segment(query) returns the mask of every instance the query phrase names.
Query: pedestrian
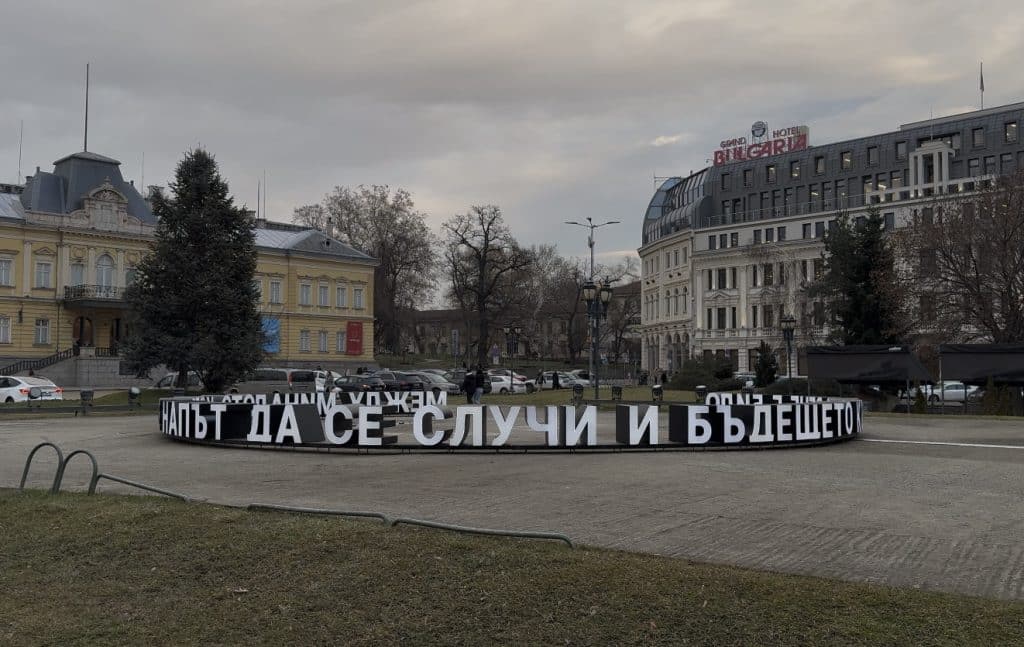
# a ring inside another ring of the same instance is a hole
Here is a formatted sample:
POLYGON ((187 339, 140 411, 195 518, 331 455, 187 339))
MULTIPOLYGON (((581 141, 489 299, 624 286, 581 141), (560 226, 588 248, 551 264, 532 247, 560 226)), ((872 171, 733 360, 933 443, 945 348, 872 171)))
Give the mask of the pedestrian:
POLYGON ((476 387, 476 381, 475 374, 471 371, 466 371, 461 386, 464 392, 465 392, 467 404, 473 404, 473 400, 476 387))
POLYGON ((668 375, 667 371, 663 371, 661 375, 661 383, 664 387, 668 382, 668 375))
POLYGON ((557 371, 553 371, 552 376, 552 389, 557 390, 561 388, 560 382, 559 375, 557 371))
POLYGON ((475 375, 475 386, 473 400, 473 404, 480 404, 484 390, 484 386, 487 379, 487 375, 479 365, 475 375))

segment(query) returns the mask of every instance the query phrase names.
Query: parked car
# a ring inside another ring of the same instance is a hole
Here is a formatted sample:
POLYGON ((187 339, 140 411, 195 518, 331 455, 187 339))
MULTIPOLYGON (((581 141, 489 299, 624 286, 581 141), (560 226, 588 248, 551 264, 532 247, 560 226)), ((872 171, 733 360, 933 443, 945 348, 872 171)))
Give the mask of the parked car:
POLYGON ((38 377, 0 376, 0 401, 5 403, 22 402, 30 400, 63 400, 63 389, 49 379, 38 377))
MULTIPOLYGON (((971 385, 966 385, 962 382, 956 381, 946 381, 933 386, 928 385, 920 387, 928 403, 933 405, 942 402, 958 402, 962 403, 974 399, 974 394, 979 391, 979 387, 971 385)), ((915 399, 917 396, 918 389, 914 388, 910 392, 911 399, 915 399)))
POLYGON ((386 391, 421 391, 425 390, 425 384, 423 378, 396 371, 379 371, 372 374, 383 381, 386 391))
POLYGON ((509 377, 524 385, 527 393, 533 393, 537 388, 536 381, 525 376, 508 369, 490 369, 488 372, 489 375, 501 375, 509 377))
POLYGON ((509 394, 527 393, 526 385, 521 382, 512 380, 508 376, 500 375, 490 375, 489 379, 491 386, 491 393, 509 394))
POLYGON ((258 368, 228 388, 228 393, 263 393, 267 394, 275 392, 323 392, 334 380, 341 375, 329 371, 306 369, 276 368, 258 368))
POLYGON ((415 372, 410 372, 409 375, 418 377, 422 379, 425 385, 425 390, 435 393, 444 392, 451 395, 458 395, 461 391, 461 385, 449 381, 440 375, 430 372, 419 371, 415 372))
MULTIPOLYGON (((569 373, 558 372, 559 380, 559 386, 562 388, 571 388, 576 385, 589 386, 589 381, 581 379, 569 373)), ((549 390, 553 388, 553 382, 554 371, 547 371, 542 374, 543 381, 539 388, 545 390, 549 390)))
MULTIPOLYGON (((465 369, 457 369, 447 373, 443 377, 449 382, 455 384, 459 387, 459 393, 463 393, 462 386, 467 370, 465 369)), ((491 384, 488 379, 484 384, 484 393, 486 394, 491 392, 491 384)))
MULTIPOLYGON (((174 388, 177 381, 178 372, 172 372, 167 374, 155 383, 153 388, 160 389, 169 389, 174 388)), ((187 386, 190 388, 201 388, 203 385, 200 375, 197 371, 188 371, 188 382, 187 386)))
POLYGON ((355 375, 338 377, 334 380, 333 392, 359 392, 382 391, 386 390, 385 383, 378 377, 366 375, 355 375))

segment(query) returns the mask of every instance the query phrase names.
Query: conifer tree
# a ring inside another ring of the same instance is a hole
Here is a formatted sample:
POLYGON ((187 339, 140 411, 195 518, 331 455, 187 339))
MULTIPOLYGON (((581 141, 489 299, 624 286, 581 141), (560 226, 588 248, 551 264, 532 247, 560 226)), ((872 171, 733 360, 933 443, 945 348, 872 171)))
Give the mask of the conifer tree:
POLYGON ((169 196, 158 190, 152 197, 152 209, 158 220, 155 242, 138 269, 136 282, 125 293, 131 308, 131 327, 125 345, 126 357, 143 372, 161 363, 178 371, 178 387, 185 387, 189 370, 198 371, 208 391, 218 392, 258 365, 263 355, 263 333, 257 306, 258 296, 253 282, 256 262, 254 217, 235 204, 212 156, 201 148, 188 152, 177 167, 169 196))

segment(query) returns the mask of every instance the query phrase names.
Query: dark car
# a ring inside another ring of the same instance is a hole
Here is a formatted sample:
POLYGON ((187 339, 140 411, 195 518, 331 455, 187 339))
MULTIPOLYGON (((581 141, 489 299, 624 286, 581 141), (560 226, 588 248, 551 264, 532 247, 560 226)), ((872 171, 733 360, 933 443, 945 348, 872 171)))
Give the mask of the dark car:
MULTIPOLYGON (((463 369, 457 369, 447 373, 443 377, 449 382, 458 385, 460 388, 460 392, 464 392, 462 386, 467 370, 463 369)), ((492 387, 490 380, 485 377, 484 385, 484 393, 491 393, 492 387)))
POLYGON ((343 392, 357 392, 380 391, 386 390, 385 384, 379 377, 364 375, 354 375, 337 378, 334 382, 335 390, 343 392))
POLYGON ((425 384, 421 378, 395 371, 379 371, 372 376, 380 379, 385 385, 385 391, 425 391, 425 384))

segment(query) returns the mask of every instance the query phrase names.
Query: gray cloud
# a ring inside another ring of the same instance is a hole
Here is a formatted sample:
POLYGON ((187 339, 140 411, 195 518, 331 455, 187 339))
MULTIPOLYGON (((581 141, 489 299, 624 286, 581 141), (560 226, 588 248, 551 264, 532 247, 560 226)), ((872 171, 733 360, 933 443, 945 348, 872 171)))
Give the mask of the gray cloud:
POLYGON ((500 203, 517 235, 526 243, 556 242, 565 253, 586 254, 583 235, 560 222, 585 216, 625 221, 598 238, 599 251, 635 249, 639 241, 639 220, 653 189, 652 175, 684 174, 702 166, 720 138, 741 133, 757 118, 775 124, 808 123, 813 142, 828 142, 898 127, 899 123, 970 108, 977 104, 977 61, 986 60, 987 106, 1024 99, 1024 82, 1015 68, 1024 51, 1024 11, 1016 1, 994 1, 972 11, 950 1, 904 3, 795 1, 771 5, 727 1, 562 2, 446 0, 430 2, 308 0, 278 3, 243 0, 174 3, 102 1, 73 3, 39 0, 7 7, 0 49, 8 74, 0 100, 0 179, 13 179, 16 168, 18 121, 25 120, 24 173, 81 147, 83 62, 93 61, 90 149, 122 159, 125 176, 140 179, 144 151, 147 183, 165 183, 182 151, 200 143, 216 154, 238 199, 253 204, 258 180, 267 169, 271 217, 287 219, 295 205, 317 201, 336 184, 383 183, 407 187, 435 224, 476 202, 500 203))

